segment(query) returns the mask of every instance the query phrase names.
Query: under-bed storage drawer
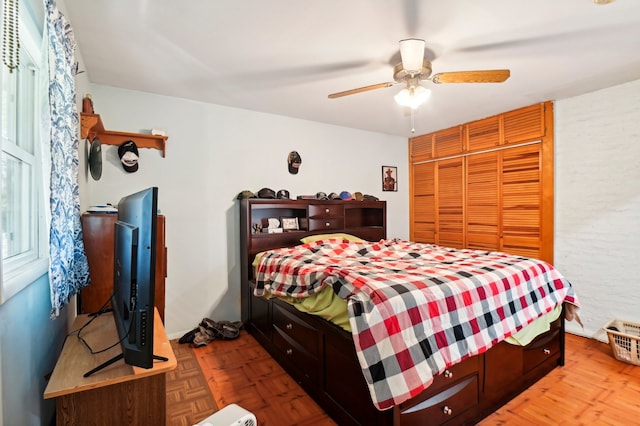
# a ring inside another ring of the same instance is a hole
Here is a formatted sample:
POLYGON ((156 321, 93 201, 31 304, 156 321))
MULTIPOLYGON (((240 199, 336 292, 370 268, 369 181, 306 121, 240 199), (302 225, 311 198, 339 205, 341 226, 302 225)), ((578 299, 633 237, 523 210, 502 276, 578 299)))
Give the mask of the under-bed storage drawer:
POLYGON ((468 376, 476 374, 479 374, 479 356, 474 356, 463 361, 448 368, 442 373, 434 378, 433 383, 424 391, 425 395, 431 395, 435 394, 441 390, 450 387, 455 383, 468 376))
POLYGON ((282 335, 286 335, 290 341, 291 340, 299 345, 316 358, 319 352, 318 347, 318 332, 299 318, 295 316, 276 304, 273 304, 273 326, 280 331, 282 335))
POLYGON ((466 416, 468 418, 474 413, 472 409, 479 404, 479 375, 473 375, 456 382, 451 386, 420 402, 409 407, 405 407, 401 404, 399 411, 400 424, 404 426, 419 425, 425 425, 425 419, 429 419, 429 424, 442 424, 453 420, 462 422, 466 416))
POLYGON ((556 323, 552 324, 550 330, 534 339, 533 341, 523 348, 523 372, 526 373, 534 368, 550 359, 558 360, 557 359, 560 353, 560 334, 562 331, 559 326, 559 322, 557 320, 556 323), (557 322, 558 326, 554 326, 557 322))
POLYGON ((285 361, 285 367, 290 367, 289 372, 294 379, 300 384, 304 386, 316 386, 319 380, 318 379, 320 371, 318 360, 289 338, 280 330, 276 328, 273 337, 273 343, 277 350, 282 354, 285 361))
POLYGON ((433 419, 433 424, 439 424, 457 417, 479 403, 480 390, 479 386, 480 380, 481 360, 480 356, 474 356, 448 368, 442 373, 434 378, 433 383, 420 394, 408 403, 401 404, 398 410, 402 425, 423 424, 425 418, 433 419))
POLYGON ((318 359, 319 348, 319 332, 298 318, 294 316, 283 308, 273 303, 273 343, 277 351, 281 354, 280 358, 285 361, 285 368, 288 367, 289 372, 302 386, 316 386, 319 381, 320 367, 318 359))

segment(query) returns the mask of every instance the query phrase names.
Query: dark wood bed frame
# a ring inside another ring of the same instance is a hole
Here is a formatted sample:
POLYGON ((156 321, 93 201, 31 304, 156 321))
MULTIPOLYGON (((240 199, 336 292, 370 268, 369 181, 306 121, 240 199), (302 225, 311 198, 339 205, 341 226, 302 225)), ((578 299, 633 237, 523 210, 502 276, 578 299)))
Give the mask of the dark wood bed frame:
POLYGON ((373 405, 357 358, 351 334, 331 323, 315 316, 301 312, 285 302, 253 296, 252 292, 254 284, 252 264, 255 254, 265 250, 299 244, 302 237, 310 235, 343 232, 373 241, 386 238, 386 203, 382 201, 341 201, 244 199, 240 201, 241 233, 242 319, 247 329, 268 352, 339 425, 400 425, 473 424, 490 414, 559 365, 564 365, 564 321, 562 316, 552 324, 551 329, 526 346, 516 346, 502 341, 481 355, 472 357, 451 367, 435 379, 432 385, 416 397, 389 410, 379 411, 373 405), (296 218, 300 229, 281 233, 262 232, 259 228, 266 224, 268 218, 296 218))

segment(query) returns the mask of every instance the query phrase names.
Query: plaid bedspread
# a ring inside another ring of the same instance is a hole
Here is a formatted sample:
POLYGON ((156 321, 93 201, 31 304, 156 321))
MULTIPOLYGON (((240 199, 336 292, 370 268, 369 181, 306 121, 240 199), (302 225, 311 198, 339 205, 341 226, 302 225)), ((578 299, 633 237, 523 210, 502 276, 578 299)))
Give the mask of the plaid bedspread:
POLYGON ((570 283, 551 265, 542 261, 495 252, 451 249, 434 245, 384 239, 376 243, 361 243, 338 240, 325 240, 312 243, 269 251, 263 255, 257 268, 255 295, 267 293, 305 298, 329 284, 340 297, 347 299, 351 327, 358 357, 375 406, 382 411, 413 397, 429 386, 435 377, 448 367, 469 357, 483 352, 565 301, 577 305, 578 301, 570 283))

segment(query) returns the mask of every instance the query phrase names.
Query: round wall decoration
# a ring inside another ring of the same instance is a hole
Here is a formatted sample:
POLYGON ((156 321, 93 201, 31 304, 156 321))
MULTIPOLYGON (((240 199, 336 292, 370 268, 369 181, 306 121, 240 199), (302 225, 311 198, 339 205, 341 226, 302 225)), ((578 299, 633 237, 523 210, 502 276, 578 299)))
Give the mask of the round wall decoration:
POLYGON ((100 140, 96 136, 90 144, 88 155, 88 161, 89 169, 90 173, 94 180, 100 180, 102 172, 102 155, 101 144, 100 140))

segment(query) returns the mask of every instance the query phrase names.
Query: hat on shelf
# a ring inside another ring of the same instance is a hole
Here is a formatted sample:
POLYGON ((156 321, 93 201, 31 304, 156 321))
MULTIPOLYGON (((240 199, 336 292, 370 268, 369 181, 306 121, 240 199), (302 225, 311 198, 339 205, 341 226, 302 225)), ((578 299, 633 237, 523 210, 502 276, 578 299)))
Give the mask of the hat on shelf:
POLYGON ((258 198, 275 199, 276 195, 275 191, 269 188, 262 188, 258 193, 258 198))
POLYGON ((366 194, 364 194, 363 197, 363 201, 379 201, 379 198, 372 195, 366 194))
POLYGON ((354 199, 351 193, 347 191, 342 191, 340 194, 340 198, 343 200, 352 200, 354 199))
POLYGON ((290 199, 290 194, 288 190, 287 190, 282 189, 277 192, 276 197, 279 199, 290 199))
POLYGON ((340 195, 335 192, 333 192, 329 194, 328 197, 330 200, 341 200, 340 195))
POLYGON ((321 200, 329 200, 329 198, 326 193, 322 192, 317 192, 316 195, 316 199, 321 200))
POLYGON ((355 192, 353 195, 354 199, 358 201, 363 201, 363 194, 360 192, 355 192))
POLYGON ((252 198, 256 198, 256 195, 252 192, 248 190, 243 190, 237 195, 237 199, 243 199, 252 198))
POLYGON ((138 153, 138 149, 136 145, 131 139, 122 143, 118 148, 118 154, 124 170, 130 173, 136 172, 138 169, 138 162, 139 158, 138 153))

